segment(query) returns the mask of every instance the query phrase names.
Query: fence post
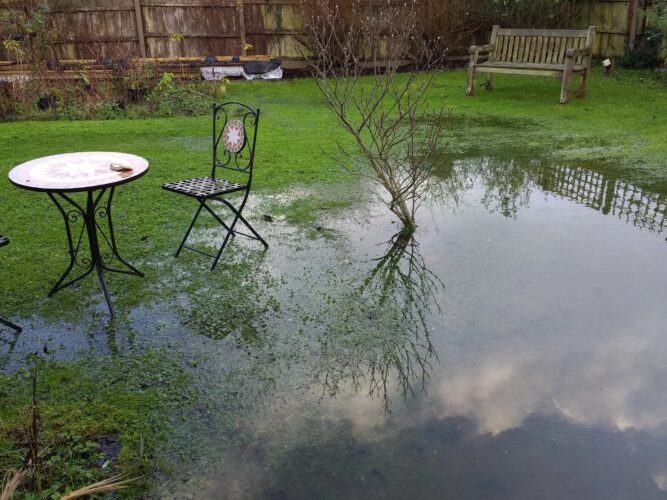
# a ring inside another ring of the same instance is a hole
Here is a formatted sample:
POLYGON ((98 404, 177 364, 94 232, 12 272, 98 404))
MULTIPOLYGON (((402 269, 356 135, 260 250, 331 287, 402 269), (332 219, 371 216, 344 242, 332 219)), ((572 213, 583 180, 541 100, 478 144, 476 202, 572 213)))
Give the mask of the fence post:
POLYGON ((140 55, 141 58, 146 58, 147 56, 145 39, 143 27, 143 18, 141 9, 140 0, 134 0, 135 15, 136 27, 137 35, 139 43, 140 55))
POLYGON ((639 0, 630 0, 629 4, 627 24, 628 40, 628 45, 630 49, 634 49, 635 43, 637 24, 636 18, 639 5, 639 0))
POLYGON ((243 0, 237 0, 238 21, 239 27, 238 25, 241 47, 241 55, 245 56, 247 52, 246 47, 246 31, 245 26, 244 5, 243 0))

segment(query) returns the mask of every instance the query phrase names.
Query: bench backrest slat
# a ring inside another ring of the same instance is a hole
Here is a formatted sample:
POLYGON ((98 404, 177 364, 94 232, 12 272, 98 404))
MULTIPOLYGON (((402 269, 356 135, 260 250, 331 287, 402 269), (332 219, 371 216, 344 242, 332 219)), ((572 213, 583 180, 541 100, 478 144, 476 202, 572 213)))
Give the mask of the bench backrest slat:
MULTIPOLYGON (((568 48, 578 49, 592 47, 594 34, 594 27, 584 30, 574 30, 516 29, 502 29, 498 26, 494 26, 492 32, 490 43, 495 45, 495 49, 490 55, 490 61, 505 62, 543 64, 563 64, 565 60, 565 54, 568 48)), ((575 59, 575 64, 583 64, 586 56, 580 56, 575 59)))

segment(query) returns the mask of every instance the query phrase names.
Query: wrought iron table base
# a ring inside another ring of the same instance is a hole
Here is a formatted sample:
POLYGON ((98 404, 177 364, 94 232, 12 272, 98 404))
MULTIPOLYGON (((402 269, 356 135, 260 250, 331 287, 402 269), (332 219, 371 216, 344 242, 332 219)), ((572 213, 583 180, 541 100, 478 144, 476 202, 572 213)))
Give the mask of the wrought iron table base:
POLYGON ((49 196, 56 206, 64 219, 69 249, 70 262, 68 267, 49 293, 49 297, 61 290, 70 286, 96 271, 112 318, 115 314, 105 276, 105 271, 140 276, 145 275, 121 257, 118 252, 113 228, 111 207, 114 193, 114 187, 100 189, 97 193, 93 190, 86 191, 86 202, 84 206, 63 192, 48 192, 49 196), (80 251, 85 230, 91 256, 81 256, 80 251), (72 226, 80 220, 84 221, 76 240, 72 226), (108 249, 103 255, 100 249, 98 232, 108 249), (111 267, 107 264, 115 259, 125 268, 111 267), (97 218, 106 220, 108 235, 100 224, 97 218), (75 268, 83 269, 81 273, 72 279, 71 275, 75 273, 75 268), (108 191, 106 203, 102 201, 108 191))

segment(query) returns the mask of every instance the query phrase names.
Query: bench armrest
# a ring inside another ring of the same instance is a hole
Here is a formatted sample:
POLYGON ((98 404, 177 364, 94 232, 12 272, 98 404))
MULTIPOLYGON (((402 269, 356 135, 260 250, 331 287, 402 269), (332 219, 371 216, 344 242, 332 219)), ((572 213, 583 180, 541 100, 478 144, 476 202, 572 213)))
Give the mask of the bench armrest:
POLYGON ((483 53, 488 53, 494 50, 496 45, 492 44, 487 44, 489 45, 475 46, 471 46, 469 50, 470 55, 471 54, 476 53, 478 54, 483 53))
POLYGON ((495 45, 491 44, 480 46, 471 46, 469 50, 470 60, 469 65, 473 65, 477 64, 479 57, 481 53, 490 53, 495 49, 495 45))
POLYGON ((577 49, 573 49, 571 48, 566 50, 565 56, 568 57, 577 57, 587 55, 591 55, 592 53, 592 48, 588 47, 586 48, 577 49))

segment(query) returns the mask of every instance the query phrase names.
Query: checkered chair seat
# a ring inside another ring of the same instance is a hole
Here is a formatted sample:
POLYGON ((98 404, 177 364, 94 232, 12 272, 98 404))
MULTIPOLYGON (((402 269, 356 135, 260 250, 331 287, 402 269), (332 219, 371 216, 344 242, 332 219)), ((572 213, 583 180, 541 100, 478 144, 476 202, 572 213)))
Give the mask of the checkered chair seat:
POLYGON ((209 176, 168 183, 163 186, 165 189, 186 195, 198 198, 206 198, 242 190, 246 188, 245 185, 211 177, 209 176))

